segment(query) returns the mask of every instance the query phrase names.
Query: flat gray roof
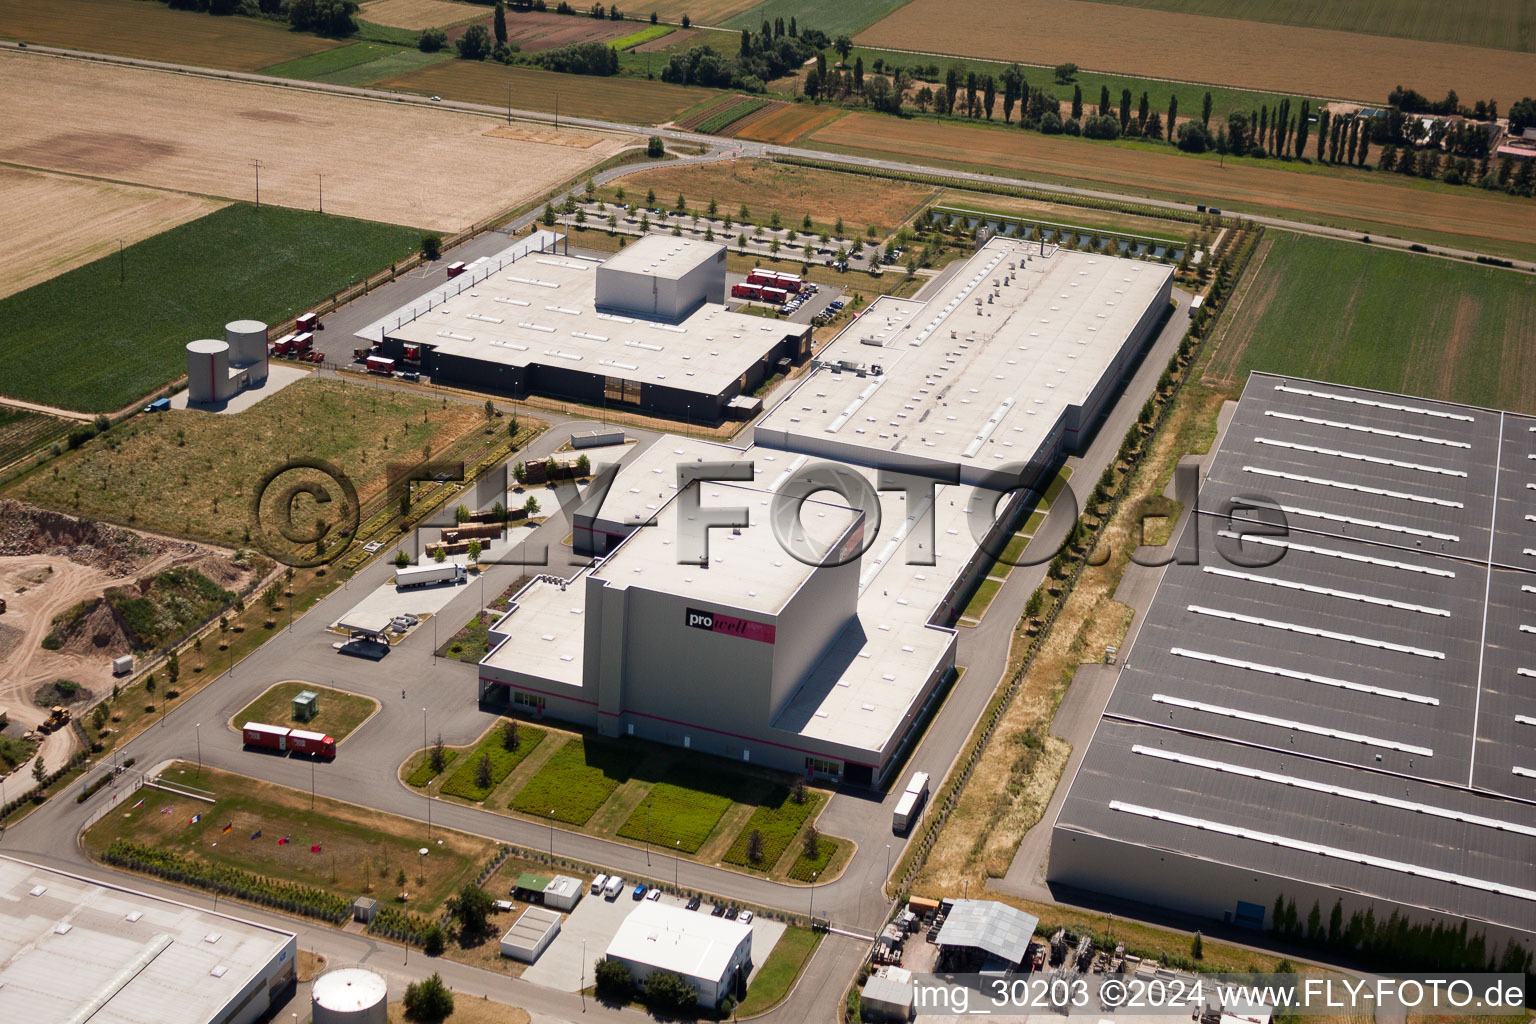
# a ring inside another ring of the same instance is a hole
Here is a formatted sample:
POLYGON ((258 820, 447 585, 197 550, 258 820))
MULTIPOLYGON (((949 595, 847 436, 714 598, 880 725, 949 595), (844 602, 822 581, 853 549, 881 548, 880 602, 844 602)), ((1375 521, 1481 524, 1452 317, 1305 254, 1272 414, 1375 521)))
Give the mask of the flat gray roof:
POLYGON ((697 267, 715 260, 726 247, 722 244, 660 234, 648 234, 636 240, 605 260, 603 265, 608 269, 669 279, 680 278, 697 267))
POLYGON ((1000 237, 991 239, 928 300, 878 298, 817 357, 817 368, 760 423, 763 430, 803 437, 811 442, 832 441, 869 450, 871 460, 888 451, 987 471, 1032 458, 1068 406, 1084 404, 1174 270, 1164 265, 1044 246, 1000 237), (884 373, 866 376, 831 369, 838 362, 881 367, 884 373))
POLYGON ((1037 917, 998 901, 961 899, 955 900, 935 940, 940 946, 969 947, 982 949, 1011 963, 1019 963, 1025 958, 1030 940, 1038 924, 1037 917))
POLYGON ((277 957, 293 955, 294 934, 105 883, 0 856, 0 1021, 67 1021, 95 1006, 89 1017, 92 1024, 203 1024, 212 1019, 277 957))
POLYGON ((1179 536, 1180 561, 1168 567, 1058 820, 1059 825, 1536 930, 1536 870, 1528 857, 1536 821, 1536 527, 1529 493, 1536 490, 1536 422, 1525 416, 1256 373, 1250 379, 1200 493, 1200 515, 1179 536), (1284 517, 1285 533, 1238 539, 1284 517))
MULTIPOLYGON (((596 269, 624 258, 623 253, 604 261, 532 250, 521 242, 448 282, 425 302, 418 300, 381 319, 362 333, 376 342, 382 329, 392 339, 433 346, 440 353, 514 366, 545 365, 714 396, 724 393, 786 336, 803 334, 809 327, 732 312, 722 304, 706 303, 678 324, 649 320, 630 314, 599 312, 596 307, 596 269)), ((624 253, 647 245, 649 237, 627 248, 624 253)))

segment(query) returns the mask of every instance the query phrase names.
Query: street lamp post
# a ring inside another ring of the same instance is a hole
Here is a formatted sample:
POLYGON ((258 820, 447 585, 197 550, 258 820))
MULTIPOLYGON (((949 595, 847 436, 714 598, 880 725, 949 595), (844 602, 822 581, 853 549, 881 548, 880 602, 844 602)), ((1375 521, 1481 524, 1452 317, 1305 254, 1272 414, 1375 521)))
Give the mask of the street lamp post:
POLYGON ((198 768, 198 775, 200 778, 201 768, 200 737, 200 723, 195 723, 195 731, 197 746, 198 768))
POLYGON ((315 791, 315 760, 313 755, 311 755, 310 760, 311 760, 312 776, 311 784, 312 804, 311 802, 312 809, 314 809, 316 800, 315 791))
MULTIPOLYGON (((430 791, 431 779, 423 789, 427 813, 427 837, 431 839, 431 810, 430 791)), ((427 750, 427 708, 423 706, 423 749, 427 750)), ((428 757, 432 756, 429 751, 428 757)))
POLYGON ((675 841, 674 860, 674 888, 679 888, 678 877, 678 870, 680 851, 680 840, 675 841))
MULTIPOLYGON (((890 844, 886 844, 886 854, 887 852, 886 863, 887 866, 885 880, 888 881, 890 873, 890 860, 891 848, 890 844)), ((884 882, 882 882, 882 887, 883 889, 884 882)))
POLYGON ((586 958, 586 939, 582 938, 582 955, 580 967, 580 986, 582 1001, 582 1013, 586 1012, 585 999, 585 992, 584 973, 586 958))
POLYGON ((651 867, 650 850, 650 824, 651 802, 648 798, 646 806, 647 810, 646 827, 646 835, 645 846, 647 862, 647 867, 651 867))
POLYGON ((552 807, 549 812, 550 823, 549 824, 549 854, 552 862, 553 853, 554 823, 555 810, 552 807))
POLYGON ((811 876, 810 895, 810 907, 808 915, 814 923, 814 895, 815 883, 818 873, 813 871, 811 876))

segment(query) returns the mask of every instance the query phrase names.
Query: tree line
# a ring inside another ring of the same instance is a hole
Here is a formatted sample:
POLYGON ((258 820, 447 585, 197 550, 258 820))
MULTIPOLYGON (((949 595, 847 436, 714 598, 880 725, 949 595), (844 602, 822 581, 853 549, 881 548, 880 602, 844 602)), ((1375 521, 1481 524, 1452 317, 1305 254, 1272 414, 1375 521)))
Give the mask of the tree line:
POLYGON ((172 9, 198 11, 220 16, 240 15, 284 22, 296 29, 327 36, 345 36, 357 32, 355 17, 360 7, 356 0, 162 0, 172 9))

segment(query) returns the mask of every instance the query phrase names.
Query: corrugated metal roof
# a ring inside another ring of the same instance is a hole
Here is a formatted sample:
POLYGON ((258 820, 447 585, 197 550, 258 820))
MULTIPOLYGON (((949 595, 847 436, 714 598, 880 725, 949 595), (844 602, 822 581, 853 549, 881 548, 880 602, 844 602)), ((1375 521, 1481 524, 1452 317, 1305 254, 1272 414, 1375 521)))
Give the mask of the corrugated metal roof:
POLYGON ((997 901, 955 900, 935 940, 940 946, 979 948, 1016 965, 1025 958, 1030 940, 1038 924, 1037 917, 997 901))

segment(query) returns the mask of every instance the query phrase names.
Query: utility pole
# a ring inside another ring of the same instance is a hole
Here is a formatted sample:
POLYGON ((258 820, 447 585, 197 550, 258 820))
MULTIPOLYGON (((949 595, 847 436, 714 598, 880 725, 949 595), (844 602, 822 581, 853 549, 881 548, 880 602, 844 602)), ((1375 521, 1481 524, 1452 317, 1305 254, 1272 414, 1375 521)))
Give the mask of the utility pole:
POLYGON ((557 90, 555 93, 555 131, 559 132, 559 111, 558 107, 559 101, 559 95, 557 90))
POLYGON ((317 172, 317 177, 319 180, 319 195, 318 212, 323 213, 323 174, 317 172))
POLYGON ((507 88, 508 99, 507 108, 507 124, 510 125, 512 116, 512 87, 511 83, 508 83, 507 88))
POLYGON ((125 282, 125 266, 124 257, 123 242, 120 238, 119 243, 120 269, 120 285, 125 282))
POLYGON ((259 159, 254 159, 252 163, 255 169, 255 205, 258 210, 260 205, 259 180, 259 173, 261 162, 259 159))

